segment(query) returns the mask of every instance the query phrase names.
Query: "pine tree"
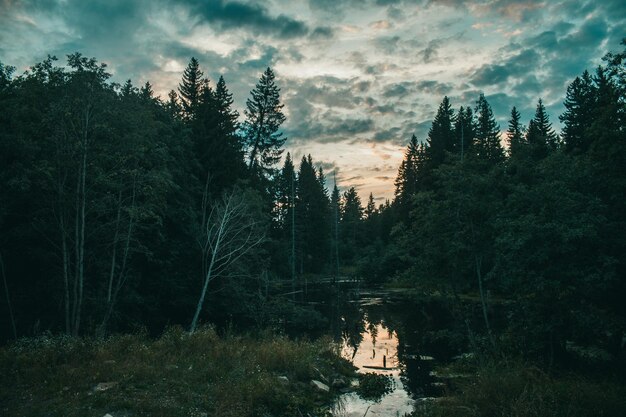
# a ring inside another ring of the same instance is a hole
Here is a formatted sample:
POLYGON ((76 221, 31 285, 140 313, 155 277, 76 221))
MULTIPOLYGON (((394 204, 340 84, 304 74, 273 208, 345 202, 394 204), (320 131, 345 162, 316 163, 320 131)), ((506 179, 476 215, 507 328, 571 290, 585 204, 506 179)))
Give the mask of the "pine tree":
POLYGON ((408 215, 411 209, 411 204, 412 196, 416 194, 420 188, 421 177, 425 168, 425 148, 424 144, 418 144, 417 139, 413 134, 406 151, 404 160, 401 163, 397 177, 395 181, 395 204, 399 209, 401 219, 408 220, 408 215))
POLYGON ((373 195, 371 192, 368 198, 368 202, 366 206, 364 214, 365 214, 366 219, 370 219, 375 215, 376 211, 376 207, 373 195))
POLYGON ((331 220, 331 260, 332 258, 331 267, 334 277, 338 277, 339 273, 339 266, 340 262, 339 257, 339 247, 340 243, 339 234, 340 230, 339 225, 342 210, 341 197, 338 186, 337 187, 336 170, 335 173, 335 182, 330 200, 331 220))
POLYGON ((199 64, 196 58, 192 57, 188 65, 183 73, 182 81, 179 85, 179 92, 184 114, 186 120, 191 120, 194 116, 198 105, 200 101, 203 85, 203 72, 199 69, 199 64))
POLYGON ((350 253, 355 251, 359 242, 359 230, 361 221, 363 218, 363 209, 360 198, 354 186, 352 187, 343 194, 343 209, 341 221, 341 229, 344 241, 345 241, 350 253))
POLYGON ((499 126, 494 118, 492 110, 484 95, 480 94, 475 111, 477 116, 476 131, 476 136, 474 148, 474 154, 480 158, 494 163, 501 162, 504 158, 504 152, 500 142, 500 131, 499 126))
POLYGON ((258 170, 262 173, 270 169, 278 161, 283 150, 281 149, 286 139, 279 130, 281 125, 286 119, 281 109, 285 106, 280 103, 280 89, 274 84, 275 76, 272 70, 268 67, 251 93, 251 97, 247 100, 245 113, 246 119, 243 125, 244 137, 248 150, 249 157, 248 168, 252 170, 258 170))
POLYGON ((454 152, 460 155, 462 160, 468 152, 470 152, 475 137, 475 132, 476 128, 473 113, 471 107, 464 108, 462 105, 459 109, 455 122, 455 129, 456 139, 453 145, 454 152))
POLYGON ((586 152, 592 139, 589 134, 588 130, 592 122, 596 105, 597 92, 592 79, 589 73, 586 70, 581 77, 577 77, 568 87, 564 104, 566 110, 559 118, 564 125, 562 133, 566 151, 571 152, 586 152))
POLYGON ((149 101, 149 100, 153 99, 154 94, 152 86, 150 82, 146 82, 139 92, 141 99, 145 101, 149 101))
POLYGON ((329 222, 329 202, 321 179, 310 155, 302 158, 298 175, 298 181, 296 205, 297 231, 297 244, 300 259, 299 263, 301 272, 319 272, 327 263, 328 256, 330 252, 329 241, 330 230, 328 226, 329 222))
POLYGON ((191 122, 195 151, 201 167, 200 178, 209 178, 211 188, 214 194, 221 194, 224 189, 232 185, 239 179, 243 177, 245 171, 242 146, 237 131, 237 121, 238 113, 231 108, 233 100, 221 76, 215 90, 211 88, 207 80, 203 80, 200 99, 196 107, 195 117, 191 122))
POLYGON ((428 148, 429 158, 433 168, 437 167, 444 161, 446 152, 452 152, 454 148, 455 133, 453 129, 454 115, 454 111, 451 107, 448 97, 446 95, 439 107, 428 134, 427 142, 429 146, 428 148))
POLYGON ((179 118, 182 110, 179 101, 178 95, 175 90, 171 90, 168 94, 168 100, 165 106, 166 111, 175 119, 179 118))
POLYGON ((526 140, 531 150, 532 155, 536 158, 543 158, 551 151, 557 149, 558 137, 554 131, 550 122, 548 115, 541 99, 539 99, 534 118, 530 121, 526 136, 526 140))
POLYGON ((523 127, 520 122, 521 115, 518 111, 514 105, 511 111, 511 117, 508 125, 507 134, 507 139, 509 147, 509 155, 515 156, 519 154, 521 150, 525 143, 523 131, 523 127))

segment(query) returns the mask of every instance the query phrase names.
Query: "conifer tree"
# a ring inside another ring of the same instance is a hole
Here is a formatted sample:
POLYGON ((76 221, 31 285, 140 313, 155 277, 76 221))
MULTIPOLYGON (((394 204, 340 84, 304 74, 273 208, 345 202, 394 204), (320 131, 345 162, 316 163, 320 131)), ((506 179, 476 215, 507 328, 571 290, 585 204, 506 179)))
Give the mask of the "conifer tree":
POLYGON ((434 169, 444 161, 446 152, 452 152, 454 148, 455 133, 453 129, 454 115, 454 111, 451 107, 448 97, 446 95, 439 107, 428 134, 427 144, 430 146, 428 147, 429 159, 434 169))
POLYGON ((370 193, 364 214, 367 219, 371 219, 373 217, 376 212, 376 207, 373 195, 373 193, 370 193))
POLYGON ((360 223, 363 218, 363 209, 362 204, 355 187, 352 187, 343 194, 343 209, 341 223, 341 229, 344 240, 352 253, 359 242, 359 231, 360 223))
POLYGON ((495 163, 502 161, 504 158, 504 152, 500 142, 500 131, 499 126, 494 118, 492 110, 484 95, 480 94, 475 110, 477 118, 476 129, 476 134, 474 154, 480 158, 495 163))
POLYGON ((552 150, 557 149, 558 137, 554 131, 550 122, 548 115, 541 99, 539 99, 534 117, 529 124, 526 136, 526 140, 531 150, 533 156, 537 158, 544 158, 552 150))
POLYGON ((523 127, 520 121, 521 115, 514 105, 511 111, 511 117, 508 125, 507 134, 507 139, 509 147, 509 154, 513 156, 518 155, 524 145, 525 141, 523 131, 523 127))
POLYGON ((474 141, 476 128, 474 120, 474 116, 471 107, 464 108, 462 105, 459 109, 455 122, 455 129, 456 139, 453 145, 454 152, 461 155, 462 160, 470 150, 470 149, 474 141))
POLYGON ((338 186, 337 187, 336 170, 335 173, 335 182, 330 200, 331 218, 331 260, 332 258, 331 269, 336 278, 339 274, 339 263, 340 265, 339 255, 340 233, 339 225, 342 209, 341 198, 338 186))
POLYGON ((568 86, 564 103, 566 110, 559 118, 564 125, 562 133, 566 151, 571 152, 586 152, 592 139, 589 134, 588 130, 592 123, 596 106, 597 91, 593 84, 593 80, 587 70, 579 77, 578 77, 568 86))
POLYGON ((142 100, 147 101, 153 99, 154 94, 152 86, 148 80, 141 88, 139 92, 140 96, 142 100))
POLYGON ((253 170, 258 170, 262 173, 271 169, 274 164, 278 161, 283 150, 281 149, 286 139, 279 130, 281 125, 286 119, 281 109, 285 106, 280 103, 280 90, 275 83, 275 76, 272 70, 268 67, 251 93, 251 97, 247 100, 245 113, 246 119, 243 125, 244 136, 248 150, 248 169, 253 170))
POLYGON ((188 65, 183 73, 182 81, 179 85, 179 92, 185 118, 185 119, 189 120, 193 119, 195 112, 200 101, 203 85, 203 72, 200 70, 199 63, 195 57, 192 57, 188 65))

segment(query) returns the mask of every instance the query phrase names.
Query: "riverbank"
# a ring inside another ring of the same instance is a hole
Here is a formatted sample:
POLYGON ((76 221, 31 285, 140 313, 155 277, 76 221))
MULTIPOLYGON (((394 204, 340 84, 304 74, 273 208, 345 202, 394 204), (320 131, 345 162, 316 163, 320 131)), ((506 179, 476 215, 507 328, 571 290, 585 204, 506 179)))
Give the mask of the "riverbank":
POLYGON ((461 361, 435 371, 438 378, 446 383, 448 390, 446 396, 435 398, 425 398, 417 403, 413 417, 473 417, 526 416, 583 417, 592 416, 621 417, 626 415, 626 386, 617 379, 599 378, 572 372, 551 374, 532 364, 514 361, 493 361, 480 364, 461 361))
POLYGON ((317 414, 333 401, 337 393, 331 382, 353 376, 353 369, 326 338, 315 342, 296 341, 270 334, 250 336, 229 335, 221 336, 209 327, 190 335, 179 328, 173 328, 166 331, 160 339, 152 340, 144 335, 122 335, 99 341, 58 336, 23 339, 0 350, 0 414, 4 416, 65 416, 123 417, 138 416, 235 416, 239 417, 265 415, 282 416, 317 414))

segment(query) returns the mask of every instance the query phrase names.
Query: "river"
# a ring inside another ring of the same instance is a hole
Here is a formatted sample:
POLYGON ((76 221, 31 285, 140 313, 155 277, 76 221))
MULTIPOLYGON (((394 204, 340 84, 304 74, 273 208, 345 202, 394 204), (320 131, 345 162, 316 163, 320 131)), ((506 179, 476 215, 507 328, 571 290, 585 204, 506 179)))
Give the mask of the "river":
POLYGON ((388 375, 393 379, 393 390, 378 401, 363 400, 354 392, 342 394, 332 410, 334 416, 349 417, 377 416, 382 417, 403 416, 413 411, 416 402, 442 395, 446 384, 433 376, 433 366, 440 361, 448 361, 452 356, 461 352, 464 347, 462 340, 455 340, 453 326, 455 321, 449 310, 436 301, 419 301, 407 296, 404 291, 375 289, 363 290, 345 285, 341 290, 320 291, 314 304, 328 318, 331 336, 342 346, 342 355, 353 363, 360 373, 374 373, 388 375))

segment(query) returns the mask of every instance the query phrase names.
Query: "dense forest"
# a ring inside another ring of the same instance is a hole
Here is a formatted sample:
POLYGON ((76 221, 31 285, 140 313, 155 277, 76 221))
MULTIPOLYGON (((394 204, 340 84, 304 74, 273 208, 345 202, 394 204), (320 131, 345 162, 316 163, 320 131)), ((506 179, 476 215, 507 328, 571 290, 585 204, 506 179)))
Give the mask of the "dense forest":
POLYGON ((0 260, 3 294, 0 304, 0 341, 47 332, 97 336, 145 329, 156 336, 168 325, 179 324, 192 331, 201 323, 279 329, 320 327, 318 313, 302 304, 309 280, 356 278, 370 285, 395 285, 449 297, 451 304, 475 296, 482 320, 470 322, 459 312, 459 330, 474 349, 532 357, 550 364, 563 358, 568 344, 597 347, 623 360, 626 322, 626 105, 626 52, 605 55, 603 65, 574 79, 565 91, 562 132, 556 133, 540 98, 529 126, 522 125, 520 113, 513 106, 506 131, 502 131, 484 94, 455 110, 447 97, 443 99, 426 138, 411 138, 396 178, 394 199, 376 207, 373 196, 363 203, 355 189, 329 189, 326 174, 310 155, 296 162, 284 149, 286 138, 280 130, 285 118, 274 73, 268 67, 250 93, 243 116, 236 111, 224 78, 208 81, 196 59, 190 61, 177 88, 165 99, 155 96, 149 82, 138 88, 129 80, 122 86, 111 81, 105 65, 75 52, 62 67, 52 56, 18 76, 12 67, 0 63, 0 260), (506 317, 497 314, 495 305, 507 304, 506 317))

